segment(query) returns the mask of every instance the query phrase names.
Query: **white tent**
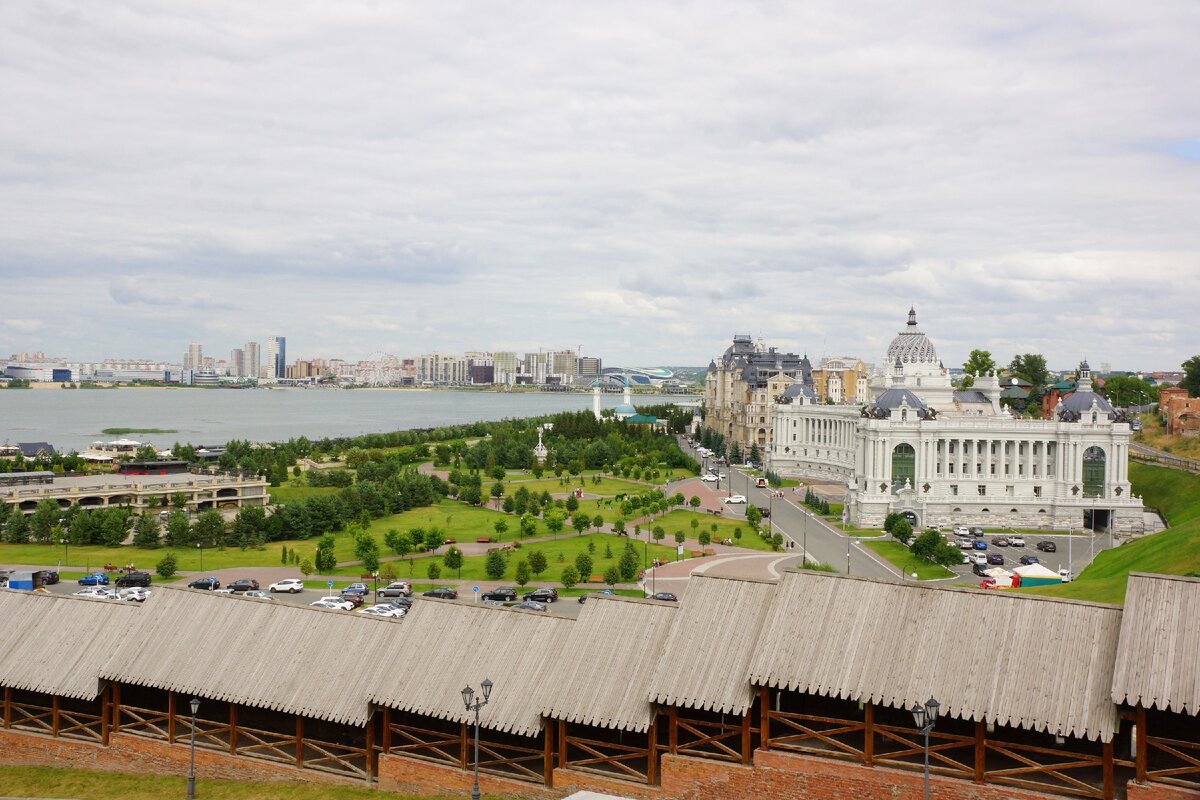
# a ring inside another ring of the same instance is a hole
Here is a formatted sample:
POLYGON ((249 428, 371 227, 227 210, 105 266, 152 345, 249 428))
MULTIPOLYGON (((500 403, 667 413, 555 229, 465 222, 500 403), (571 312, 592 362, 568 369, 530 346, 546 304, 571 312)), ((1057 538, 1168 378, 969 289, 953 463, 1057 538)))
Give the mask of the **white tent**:
POLYGON ((1060 579, 1059 574, 1038 563, 1017 567, 1013 570, 1023 578, 1045 578, 1060 579))

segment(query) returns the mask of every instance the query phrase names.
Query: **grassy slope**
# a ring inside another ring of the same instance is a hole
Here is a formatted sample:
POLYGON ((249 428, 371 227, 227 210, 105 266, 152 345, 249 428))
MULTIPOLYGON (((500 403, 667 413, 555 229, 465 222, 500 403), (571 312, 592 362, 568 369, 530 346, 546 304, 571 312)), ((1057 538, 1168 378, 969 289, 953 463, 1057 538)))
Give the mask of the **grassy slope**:
MULTIPOLYGON (((98 800, 158 800, 165 797, 183 797, 186 793, 186 778, 65 769, 33 767, 0 767, 0 795, 12 797, 86 797, 98 800)), ((274 800, 369 800, 435 800, 432 796, 421 797, 356 787, 323 785, 313 783, 253 782, 200 778, 197 782, 197 795, 209 800, 244 800, 248 797, 268 797, 274 800)))
POLYGON ((956 574, 939 565, 924 561, 913 557, 910 550, 897 542, 891 541, 865 542, 865 546, 903 571, 907 576, 915 572, 918 580, 926 580, 952 578, 956 574))
POLYGON ((750 529, 749 524, 743 519, 726 519, 704 512, 696 512, 677 509, 651 522, 642 524, 643 532, 647 528, 663 527, 666 533, 665 543, 674 543, 674 533, 681 530, 688 539, 694 540, 701 530, 708 530, 716 540, 728 538, 733 539, 735 546, 772 553, 773 548, 750 529), (700 524, 694 533, 690 523, 695 518, 700 524), (741 529, 741 539, 734 537, 734 529, 741 529), (712 534, 712 524, 717 525, 717 532, 712 534))
POLYGON ((1146 505, 1160 508, 1171 527, 1163 532, 1131 541, 1115 549, 1103 551, 1075 582, 1056 586, 1033 588, 1025 591, 1038 594, 1122 604, 1129 571, 1176 574, 1200 570, 1200 476, 1131 462, 1130 473, 1135 492, 1141 494, 1146 505))

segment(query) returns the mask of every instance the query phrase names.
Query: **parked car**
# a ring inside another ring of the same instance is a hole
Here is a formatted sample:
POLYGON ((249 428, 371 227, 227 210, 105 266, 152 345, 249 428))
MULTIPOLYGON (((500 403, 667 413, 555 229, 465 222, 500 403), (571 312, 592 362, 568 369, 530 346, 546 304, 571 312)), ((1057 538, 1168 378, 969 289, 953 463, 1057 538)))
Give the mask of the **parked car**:
POLYGON ((992 538, 991 543, 993 546, 1000 547, 1008 547, 1010 544, 1010 540, 1006 537, 1001 536, 992 538))
POLYGON ((972 537, 982 537, 984 534, 984 528, 977 526, 973 526, 969 528, 969 532, 972 537))
POLYGON ((733 495, 723 499, 723 503, 727 505, 734 504, 746 504, 747 500, 745 496, 738 494, 740 495, 733 495))
POLYGON ((350 584, 342 590, 343 593, 350 592, 356 592, 365 595, 369 593, 369 590, 365 583, 359 582, 350 584))
POLYGON ((97 572, 83 576, 78 581, 78 585, 83 586, 107 586, 109 582, 108 574, 97 572))
POLYGON ((997 565, 1002 566, 1005 562, 1003 555, 999 553, 989 553, 987 556, 987 563, 990 565, 997 565))
POLYGON ((291 578, 282 580, 272 584, 268 588, 268 592, 280 592, 297 593, 302 592, 305 588, 302 579, 291 578))
POLYGON ((1062 582, 1071 582, 1073 579, 1073 572, 1066 568, 1061 568, 1057 570, 1062 582))
POLYGON ((35 578, 40 577, 41 586, 58 584, 60 580, 59 572, 52 570, 43 570, 35 574, 35 578))
POLYGON ((677 602, 678 598, 675 594, 668 592, 658 592, 650 595, 649 599, 661 601, 677 602))
POLYGON ((531 600, 546 603, 551 603, 557 601, 558 597, 557 589, 552 588, 541 588, 525 593, 522 597, 523 602, 531 600))
MULTIPOLYGON (((594 594, 613 596, 615 594, 612 589, 605 589, 601 591, 594 594)), ((578 601, 581 604, 586 602, 589 595, 585 594, 579 596, 578 601)))
POLYGON ((770 507, 758 507, 760 514, 761 518, 766 519, 770 518, 771 514, 771 510, 770 507))
POLYGON ((1025 547, 1025 541, 1022 536, 1017 535, 1009 538, 1010 546, 1015 547, 1025 547))
POLYGON ((507 587, 499 587, 491 590, 482 594, 482 599, 486 601, 499 602, 517 601, 517 593, 514 589, 507 587))
POLYGON ((1040 563, 1040 559, 1036 556, 1030 555, 1022 555, 1019 560, 1022 565, 1027 565, 1036 564, 1040 563))
POLYGON ((719 480, 716 475, 711 474, 706 474, 700 477, 700 481, 707 483, 714 482, 718 482, 719 480))
POLYGON ((411 585, 405 581, 394 581, 379 591, 379 597, 411 597, 412 593, 411 585))
POLYGON ((115 586, 119 588, 138 587, 150 587, 152 580, 150 573, 143 571, 132 571, 118 577, 115 581, 115 586))
POLYGON ((364 604, 365 600, 365 595, 357 591, 343 591, 340 596, 340 600, 350 604, 352 608, 358 608, 364 604))
POLYGON ((448 587, 440 587, 424 592, 422 596, 443 599, 457 599, 458 595, 455 589, 448 587))
POLYGON ((188 584, 188 588, 207 590, 215 590, 221 587, 220 581, 214 577, 200 578, 193 581, 188 584))
POLYGON ((960 549, 967 550, 973 549, 974 545, 972 540, 968 538, 961 538, 957 540, 957 545, 960 549))
POLYGON ((213 594, 234 595, 234 589, 226 587, 213 590, 213 594))
POLYGON ((986 551, 988 548, 987 542, 982 539, 975 539, 973 542, 973 549, 981 551, 986 551))
POLYGON ((109 599, 107 595, 117 595, 113 590, 98 586, 81 589, 73 593, 73 596, 82 597, 92 599, 109 599))
POLYGON ((253 590, 258 590, 260 587, 257 580, 250 578, 244 578, 235 580, 228 584, 227 588, 234 592, 243 592, 253 590))
POLYGON ((406 610, 412 607, 412 600, 406 597, 398 597, 376 604, 379 605, 388 605, 394 608, 406 610))
POLYGON ((986 565, 988 562, 987 556, 981 552, 975 552, 970 555, 971 563, 978 565, 986 565))
POLYGON ((993 589, 997 587, 997 582, 994 578, 990 577, 986 577, 979 585, 981 589, 993 589))
POLYGON ((143 587, 138 586, 123 589, 118 592, 119 599, 127 601, 138 602, 144 602, 151 592, 143 587))
POLYGON ((243 593, 243 597, 272 601, 274 600, 273 596, 269 593, 258 590, 251 590, 243 593))
POLYGON ((1057 550, 1055 541, 1044 540, 1036 543, 1036 549, 1043 552, 1052 553, 1057 550))
POLYGON ((543 612, 548 612, 548 606, 544 603, 531 600, 526 600, 513 607, 515 608, 543 612))
POLYGON ((403 616, 403 612, 388 606, 383 606, 378 605, 359 609, 355 613, 386 618, 395 618, 399 616, 403 616))
POLYGON ((986 573, 987 565, 983 563, 974 563, 972 566, 972 570, 973 574, 983 577, 987 577, 986 573))
POLYGON ((952 532, 957 536, 965 537, 970 535, 968 527, 964 525, 960 524, 955 524, 953 527, 952 532))
POLYGON ((350 603, 335 597, 325 597, 311 603, 309 606, 334 610, 350 611, 353 607, 350 603))

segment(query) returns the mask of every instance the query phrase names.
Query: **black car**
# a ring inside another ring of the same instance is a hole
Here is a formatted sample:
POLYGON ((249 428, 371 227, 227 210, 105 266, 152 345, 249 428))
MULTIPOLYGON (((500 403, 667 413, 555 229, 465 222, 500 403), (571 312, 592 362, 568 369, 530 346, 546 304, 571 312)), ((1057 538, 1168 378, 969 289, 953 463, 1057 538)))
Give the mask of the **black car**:
POLYGON ((150 573, 143 571, 132 571, 118 577, 115 581, 116 588, 141 587, 150 587, 152 580, 150 573))
POLYGON ((412 600, 407 597, 396 597, 383 602, 382 605, 388 605, 395 608, 407 610, 412 607, 412 600))
POLYGON ((1038 557, 1031 555, 1023 555, 1019 560, 1022 565, 1028 565, 1041 563, 1038 557))
POLYGON ((440 587, 424 592, 422 596, 443 599, 457 599, 458 595, 457 591, 455 589, 447 587, 440 587))
POLYGON ((986 565, 977 563, 973 563, 972 567, 972 571, 975 575, 983 577, 988 577, 986 573, 987 567, 986 565))
POLYGON ((35 578, 40 577, 41 586, 58 584, 60 580, 59 572, 52 570, 43 570, 35 574, 35 578))
MULTIPOLYGON (((612 589, 605 589, 595 594, 606 595, 611 596, 615 594, 612 589)), ((578 602, 582 604, 586 602, 588 595, 584 594, 578 597, 578 602)))
POLYGON ((1004 558, 1002 554, 992 552, 987 555, 987 563, 990 565, 1004 565, 1004 558))
POLYGON ((552 588, 539 588, 527 593, 522 596, 522 601, 533 601, 545 603, 551 603, 557 601, 558 597, 557 589, 552 588))
POLYGON ((253 579, 238 579, 228 584, 227 588, 234 592, 243 592, 259 589, 259 584, 257 580, 253 579))
POLYGON ((1036 549, 1044 552, 1051 553, 1056 552, 1056 543, 1052 541, 1046 540, 1045 541, 1041 541, 1036 544, 1036 549))
POLYGON ((482 599, 486 601, 501 602, 517 601, 517 594, 514 589, 507 587, 500 587, 483 593, 482 599))
POLYGON ((771 517, 771 509, 768 507, 759 507, 760 516, 765 519, 771 517))
POLYGON ((221 588, 221 582, 215 578, 203 578, 197 579, 188 584, 188 588, 207 590, 213 590, 221 588))
POLYGON ((668 592, 657 592, 650 596, 649 599, 662 601, 677 602, 678 598, 675 594, 668 592))
POLYGON ((984 534, 984 528, 976 526, 972 526, 969 530, 970 535, 973 537, 982 537, 984 534))

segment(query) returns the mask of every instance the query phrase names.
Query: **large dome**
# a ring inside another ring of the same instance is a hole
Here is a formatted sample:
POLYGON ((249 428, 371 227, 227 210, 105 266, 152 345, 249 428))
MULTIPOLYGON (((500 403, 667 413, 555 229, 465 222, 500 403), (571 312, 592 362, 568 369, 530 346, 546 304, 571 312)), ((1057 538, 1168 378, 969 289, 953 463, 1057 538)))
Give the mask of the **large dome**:
POLYGON ((938 364, 938 357, 933 344, 924 333, 920 332, 917 328, 915 309, 910 308, 906 330, 899 333, 892 341, 887 351, 885 363, 892 364, 899 360, 905 364, 938 364))

